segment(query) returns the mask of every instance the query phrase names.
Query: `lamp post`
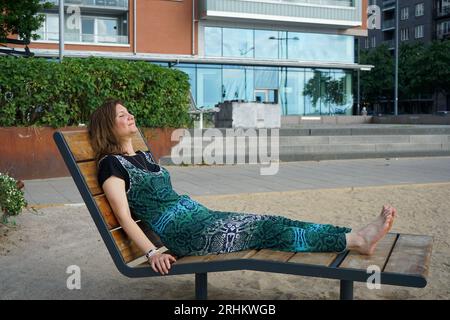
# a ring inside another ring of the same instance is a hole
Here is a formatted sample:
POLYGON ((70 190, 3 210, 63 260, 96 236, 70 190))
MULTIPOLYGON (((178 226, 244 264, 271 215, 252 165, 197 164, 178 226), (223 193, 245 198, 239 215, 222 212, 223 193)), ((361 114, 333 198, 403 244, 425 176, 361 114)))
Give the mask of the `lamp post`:
POLYGON ((63 60, 64 50, 64 0, 59 0, 59 61, 61 64, 63 60))
MULTIPOLYGON (((288 40, 300 40, 297 36, 291 37, 278 37, 272 36, 268 38, 270 39, 268 40, 276 40, 280 41, 285 40, 286 52, 285 60, 286 59, 288 59, 288 40)), ((287 114, 287 76, 288 68, 286 65, 285 70, 285 76, 284 93, 285 101, 284 99, 285 109, 285 114, 287 114)))
POLYGON ((398 114, 398 90, 399 74, 398 76, 399 68, 399 0, 396 0, 395 18, 396 22, 395 39, 396 37, 395 44, 395 88, 394 115, 397 116, 398 114))

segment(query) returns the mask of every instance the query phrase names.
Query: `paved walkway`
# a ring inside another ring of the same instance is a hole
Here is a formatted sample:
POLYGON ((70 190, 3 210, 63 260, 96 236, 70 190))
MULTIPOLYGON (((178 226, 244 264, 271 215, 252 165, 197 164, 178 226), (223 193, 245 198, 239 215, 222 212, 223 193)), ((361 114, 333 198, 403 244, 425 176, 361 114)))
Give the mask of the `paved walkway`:
MULTIPOLYGON (((170 172, 173 186, 178 193, 193 195, 212 195, 263 192, 276 192, 307 189, 313 189, 374 186, 385 185, 450 182, 450 157, 431 157, 427 158, 370 159, 352 160, 309 161, 280 163, 277 175, 265 176, 260 175, 260 165, 201 166, 187 167, 165 166, 170 172)), ((75 204, 84 203, 71 177, 40 180, 25 180, 25 196, 30 205, 69 204, 75 204)))

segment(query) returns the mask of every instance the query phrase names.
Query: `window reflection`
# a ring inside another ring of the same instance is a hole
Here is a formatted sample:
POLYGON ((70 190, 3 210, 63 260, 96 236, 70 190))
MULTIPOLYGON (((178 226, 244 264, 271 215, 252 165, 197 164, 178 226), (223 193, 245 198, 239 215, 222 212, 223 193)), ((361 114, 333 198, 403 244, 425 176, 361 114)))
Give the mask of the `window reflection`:
POLYGON ((245 72, 244 68, 224 67, 223 72, 223 101, 241 100, 246 100, 245 85, 245 72))
POLYGON ((199 66, 197 70, 197 107, 214 107, 216 103, 222 102, 222 68, 213 67, 207 66, 199 66))
POLYGON ((276 60, 277 59, 287 59, 313 61, 346 62, 352 63, 355 61, 354 52, 354 36, 312 33, 291 32, 272 30, 260 30, 233 28, 209 27, 205 27, 205 43, 204 47, 206 56, 215 56, 266 59, 276 60))
POLYGON ((279 32, 275 31, 255 30, 255 59, 280 59, 279 51, 280 53, 281 51, 279 47, 280 43, 273 41, 268 41, 272 38, 279 38, 279 32))
POLYGON ((347 62, 354 63, 354 39, 350 36, 334 35, 307 33, 299 33, 289 32, 289 38, 296 38, 300 41, 288 41, 288 47, 289 59, 298 59, 310 61, 326 61, 347 62))
POLYGON ((223 28, 223 56, 225 57, 254 58, 254 48, 253 30, 247 29, 241 29, 223 28))
POLYGON ((351 115, 353 103, 352 88, 352 72, 338 69, 289 68, 283 67, 275 68, 247 66, 199 65, 180 65, 176 67, 188 74, 194 99, 198 107, 214 107, 217 103, 234 100, 255 101, 269 103, 279 103, 283 115, 351 115))
POLYGON ((212 27, 208 27, 206 28, 205 29, 205 44, 207 44, 205 47, 205 55, 207 56, 218 57, 222 56, 222 28, 212 27))

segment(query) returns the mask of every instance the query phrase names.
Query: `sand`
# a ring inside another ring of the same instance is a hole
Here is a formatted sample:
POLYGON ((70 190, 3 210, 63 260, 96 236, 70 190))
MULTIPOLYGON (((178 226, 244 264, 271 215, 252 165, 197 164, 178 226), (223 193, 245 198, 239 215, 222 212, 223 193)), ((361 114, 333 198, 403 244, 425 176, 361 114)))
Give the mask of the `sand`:
MULTIPOLYGON (((16 218, 17 227, 0 226, 0 299, 194 299, 194 275, 184 275, 137 279, 126 278, 117 271, 85 206, 74 207, 59 206, 38 209, 37 212, 25 211, 16 218), (81 290, 67 290, 66 282, 69 275, 66 271, 69 265, 78 265, 81 271, 81 290)), ((383 203, 390 203, 398 209, 398 216, 392 231, 404 233, 433 235, 434 239, 430 273, 427 288, 412 288, 384 285, 378 290, 369 290, 364 283, 355 283, 355 299, 450 299, 450 183, 311 190, 250 194, 192 197, 212 209, 265 214, 278 214, 301 220, 328 223, 356 228, 376 217, 383 203)), ((334 280, 249 271, 216 272, 208 275, 209 299, 339 299, 339 280, 334 280)))

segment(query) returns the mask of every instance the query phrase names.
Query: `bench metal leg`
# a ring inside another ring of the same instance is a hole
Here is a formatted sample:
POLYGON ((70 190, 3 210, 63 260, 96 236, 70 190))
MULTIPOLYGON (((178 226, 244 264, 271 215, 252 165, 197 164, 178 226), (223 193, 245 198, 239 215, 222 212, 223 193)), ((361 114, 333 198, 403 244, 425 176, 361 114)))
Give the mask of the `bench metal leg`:
POLYGON ((343 280, 341 280, 340 283, 340 299, 343 300, 353 300, 353 281, 343 280))
POLYGON ((206 300, 207 298, 207 273, 196 273, 195 276, 195 291, 196 299, 199 300, 206 300))

